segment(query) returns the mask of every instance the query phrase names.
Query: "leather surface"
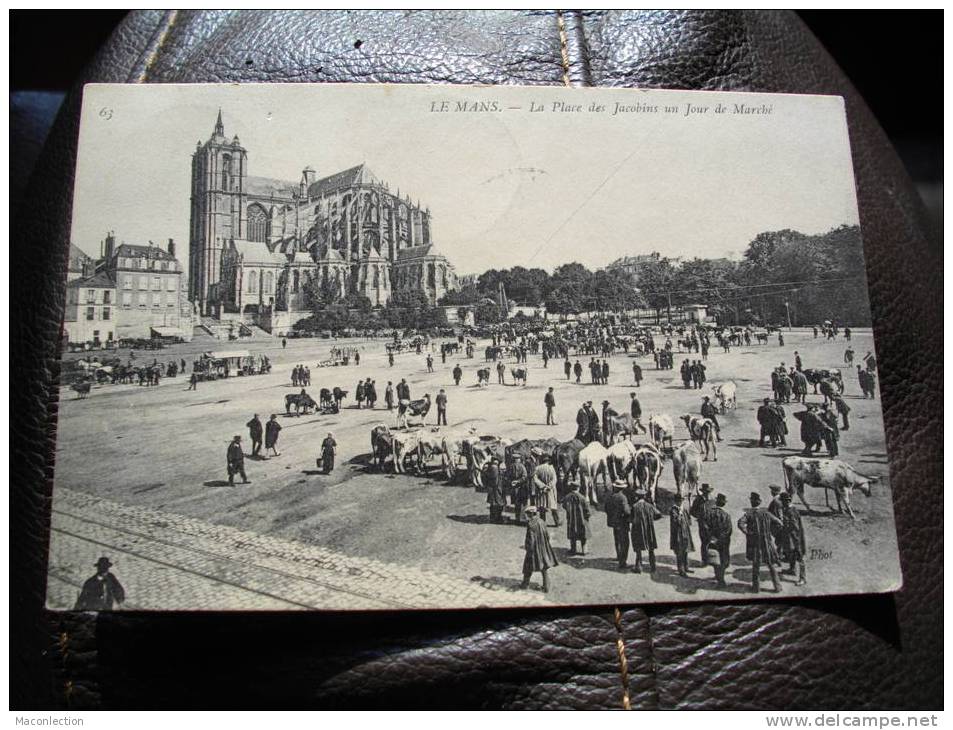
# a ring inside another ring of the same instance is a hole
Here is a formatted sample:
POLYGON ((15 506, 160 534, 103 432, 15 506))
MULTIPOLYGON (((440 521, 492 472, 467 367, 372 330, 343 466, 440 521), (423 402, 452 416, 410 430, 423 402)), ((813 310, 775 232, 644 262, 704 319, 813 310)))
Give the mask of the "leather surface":
POLYGON ((840 94, 846 99, 877 342, 904 586, 895 596, 731 604, 524 611, 423 612, 380 615, 115 614, 64 617, 42 611, 56 410, 57 344, 63 301, 80 86, 69 96, 48 140, 15 225, 12 279, 13 378, 12 408, 17 424, 11 459, 12 707, 246 707, 647 708, 934 708, 942 706, 941 374, 941 273, 920 202, 879 125, 855 90, 794 14, 776 12, 514 11, 168 12, 131 12, 80 82, 316 81, 613 85, 840 94))

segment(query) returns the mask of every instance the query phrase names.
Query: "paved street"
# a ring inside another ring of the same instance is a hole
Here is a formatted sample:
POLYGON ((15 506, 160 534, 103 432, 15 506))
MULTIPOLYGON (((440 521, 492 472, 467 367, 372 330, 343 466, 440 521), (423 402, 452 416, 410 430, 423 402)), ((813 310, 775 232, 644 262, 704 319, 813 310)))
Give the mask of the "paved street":
MULTIPOLYGON (((49 606, 68 607, 99 554, 110 556, 127 591, 129 608, 377 608, 554 603, 566 604, 726 599, 745 595, 750 577, 742 535, 735 529, 728 590, 714 591, 711 570, 699 568, 695 552, 691 577, 678 577, 668 542, 668 519, 658 521, 659 570, 654 576, 618 573, 604 514, 596 509, 586 557, 568 556, 565 528, 549 528, 561 566, 553 571, 554 591, 544 597, 537 574, 529 591, 519 590, 523 528, 489 523, 484 495, 461 484, 448 484, 436 469, 425 477, 377 472, 369 462, 369 432, 378 422, 394 426, 393 415, 382 408, 385 383, 406 377, 414 398, 446 388, 450 425, 513 438, 572 438, 579 402, 609 400, 618 411, 627 410, 632 383, 630 357, 612 357, 609 386, 568 383, 557 360, 546 370, 539 359, 530 355, 528 386, 498 385, 477 389, 475 369, 483 366, 482 346, 474 360, 435 357, 435 373, 427 373, 423 356, 401 354, 389 369, 381 341, 365 343, 360 367, 315 368, 334 343, 324 340, 289 340, 287 350, 274 341, 242 343, 243 348, 268 354, 275 366, 270 375, 200 384, 197 391, 188 391, 184 378, 166 380, 157 388, 121 385, 96 387, 85 401, 64 389, 59 412, 49 606), (279 458, 245 460, 251 485, 227 486, 224 449, 236 433, 250 449, 245 424, 253 415, 280 414, 279 458), (284 416, 284 395, 291 392, 290 369, 299 362, 311 366, 312 392, 336 385, 351 391, 338 415, 284 416), (328 478, 314 468, 321 441, 330 430, 339 443, 338 466, 328 478), (366 377, 375 378, 380 400, 374 412, 353 408, 354 385, 366 377), (551 384, 556 390, 558 427, 544 426, 543 394, 551 384), (462 385, 455 388, 449 372, 458 360, 466 371, 462 385)), ((809 551, 807 587, 785 580, 783 594, 841 593, 895 586, 896 540, 879 402, 861 398, 854 373, 844 370, 852 428, 842 434, 841 457, 865 474, 880 477, 869 500, 855 491, 856 522, 829 514, 820 491, 808 489, 812 512, 804 516, 809 551)), ((732 378, 739 386, 739 409, 721 419, 725 441, 718 444, 718 461, 704 463, 702 479, 728 495, 728 509, 737 521, 752 489, 768 497, 768 483, 782 483, 780 457, 798 452, 797 424, 788 411, 789 449, 758 448, 754 411, 769 388, 769 369, 801 352, 805 367, 841 367, 845 343, 814 340, 809 332, 786 333, 787 344, 734 348, 726 355, 715 345, 708 363, 709 385, 732 378)), ((646 378, 639 392, 644 413, 697 413, 703 392, 683 389, 677 370, 656 371, 650 357, 640 359, 646 378)), ((858 358, 873 346, 869 331, 855 334, 853 345, 858 358)), ((138 354, 164 362, 180 356, 177 349, 138 354)), ((659 483, 664 494, 675 488, 668 464, 659 483)), ((687 436, 680 421, 676 437, 687 436)), ((182 351, 203 349, 197 342, 182 351)))

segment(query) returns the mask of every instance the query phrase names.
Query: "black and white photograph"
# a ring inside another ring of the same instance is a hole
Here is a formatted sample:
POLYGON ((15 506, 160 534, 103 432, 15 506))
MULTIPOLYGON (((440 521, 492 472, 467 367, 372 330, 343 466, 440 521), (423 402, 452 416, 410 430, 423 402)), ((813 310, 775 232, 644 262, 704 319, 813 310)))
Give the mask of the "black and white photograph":
POLYGON ((571 606, 749 600, 898 591, 902 584, 863 245, 844 102, 836 96, 588 88, 298 84, 89 85, 84 88, 62 334, 46 605, 54 611, 370 610, 571 606))

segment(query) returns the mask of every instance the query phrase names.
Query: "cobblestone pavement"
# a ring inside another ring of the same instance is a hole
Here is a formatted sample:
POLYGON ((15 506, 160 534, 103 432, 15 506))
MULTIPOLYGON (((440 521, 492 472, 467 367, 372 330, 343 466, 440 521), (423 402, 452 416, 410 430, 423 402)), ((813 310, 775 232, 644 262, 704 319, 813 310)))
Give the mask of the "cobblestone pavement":
POLYGON ((363 608, 390 609, 429 605, 452 607, 542 605, 549 603, 541 593, 511 590, 507 588, 365 558, 347 556, 325 549, 145 508, 126 506, 59 486, 53 502, 51 552, 47 604, 52 609, 71 609, 83 581, 94 573, 94 561, 103 554, 109 556, 127 594, 126 609, 245 610, 350 609, 357 603, 363 608))

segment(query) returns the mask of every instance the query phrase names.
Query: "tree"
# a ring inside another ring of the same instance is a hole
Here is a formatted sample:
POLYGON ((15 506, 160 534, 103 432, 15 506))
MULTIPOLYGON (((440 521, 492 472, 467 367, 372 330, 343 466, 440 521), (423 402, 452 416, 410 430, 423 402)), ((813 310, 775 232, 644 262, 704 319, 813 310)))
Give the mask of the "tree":
POLYGON ((669 293, 676 288, 676 274, 675 263, 672 259, 656 255, 650 260, 641 265, 637 277, 637 284, 642 295, 648 306, 656 310, 657 320, 661 310, 669 307, 670 302, 669 293))

